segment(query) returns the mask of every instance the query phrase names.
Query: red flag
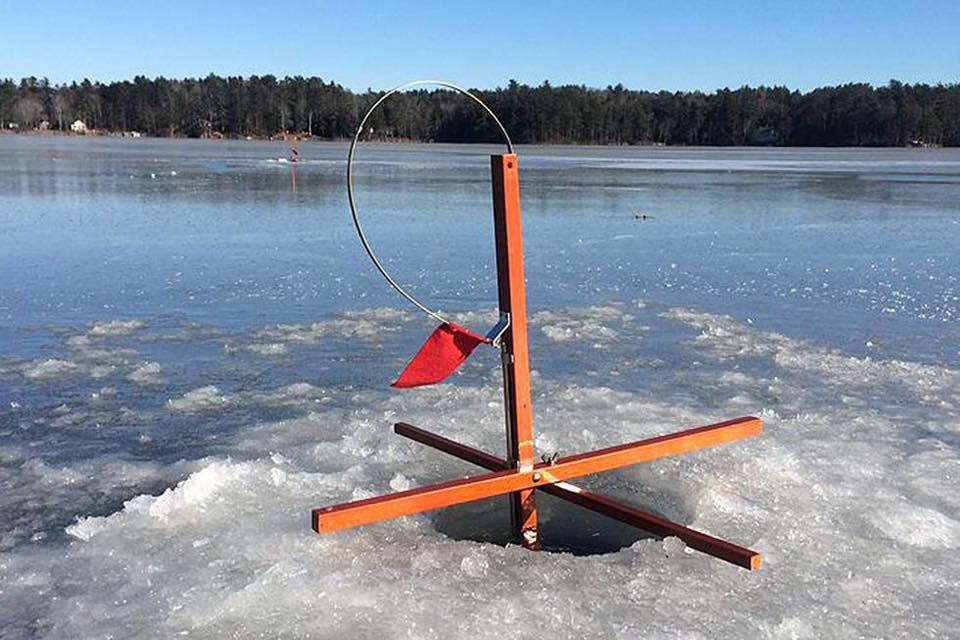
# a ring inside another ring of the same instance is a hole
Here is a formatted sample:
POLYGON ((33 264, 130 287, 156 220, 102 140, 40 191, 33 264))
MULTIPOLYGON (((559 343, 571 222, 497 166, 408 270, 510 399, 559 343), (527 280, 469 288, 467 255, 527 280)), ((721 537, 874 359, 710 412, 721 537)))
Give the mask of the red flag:
POLYGON ((456 324, 448 323, 442 325, 435 330, 391 386, 397 388, 407 388, 435 384, 445 379, 459 367, 479 344, 489 342, 486 338, 479 336, 456 324))

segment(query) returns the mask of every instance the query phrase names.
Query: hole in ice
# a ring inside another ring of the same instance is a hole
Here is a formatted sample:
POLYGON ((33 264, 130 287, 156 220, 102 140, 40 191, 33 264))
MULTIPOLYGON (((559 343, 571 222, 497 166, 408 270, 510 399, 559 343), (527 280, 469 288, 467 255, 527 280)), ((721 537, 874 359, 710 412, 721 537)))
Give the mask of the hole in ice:
MULTIPOLYGON (((656 537, 646 531, 627 525, 542 493, 536 495, 542 551, 571 553, 575 555, 596 555, 615 552, 631 545, 637 541, 656 537)), ((510 528, 509 501, 505 496, 446 508, 434 516, 434 526, 440 532, 456 540, 466 540, 503 545, 512 543, 510 528)))

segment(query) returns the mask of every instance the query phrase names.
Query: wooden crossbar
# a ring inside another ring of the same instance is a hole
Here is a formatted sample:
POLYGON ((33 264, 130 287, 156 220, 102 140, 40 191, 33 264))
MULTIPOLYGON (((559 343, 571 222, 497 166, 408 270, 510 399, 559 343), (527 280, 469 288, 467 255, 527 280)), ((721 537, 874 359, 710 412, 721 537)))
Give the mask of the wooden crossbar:
POLYGON ((397 517, 509 493, 538 488, 578 477, 718 445, 759 434, 761 430, 760 418, 743 417, 714 424, 559 459, 553 464, 540 463, 527 471, 510 469, 457 480, 449 481, 378 497, 316 509, 312 513, 313 529, 319 533, 354 527, 397 517))
MULTIPOLYGON (((749 570, 761 568, 761 558, 759 553, 673 522, 661 517, 578 487, 567 482, 543 486, 538 489, 556 497, 632 526, 637 527, 661 537, 674 536, 679 538, 692 548, 749 570)), ((490 470, 496 471, 509 468, 507 461, 494 455, 405 423, 397 423, 394 427, 397 434, 408 438, 490 470)))

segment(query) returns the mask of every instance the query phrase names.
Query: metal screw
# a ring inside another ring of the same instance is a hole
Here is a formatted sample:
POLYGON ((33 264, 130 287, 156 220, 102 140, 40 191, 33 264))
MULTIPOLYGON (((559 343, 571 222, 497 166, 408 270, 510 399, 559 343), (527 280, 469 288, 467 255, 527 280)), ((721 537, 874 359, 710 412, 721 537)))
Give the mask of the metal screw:
POLYGON ((533 482, 538 482, 540 481, 542 477, 540 473, 538 472, 533 474, 532 478, 533 482))

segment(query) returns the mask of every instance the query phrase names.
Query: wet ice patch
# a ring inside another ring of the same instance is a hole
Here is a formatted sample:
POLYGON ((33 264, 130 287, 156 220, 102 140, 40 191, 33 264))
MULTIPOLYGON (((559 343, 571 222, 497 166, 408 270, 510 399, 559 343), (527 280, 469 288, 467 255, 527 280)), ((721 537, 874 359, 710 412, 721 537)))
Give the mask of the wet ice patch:
MULTIPOLYGON (((643 540, 600 557, 579 558, 563 553, 531 554, 478 537, 473 529, 455 540, 449 511, 430 513, 319 537, 309 529, 309 509, 477 473, 481 470, 393 435, 390 424, 403 420, 499 455, 503 453, 503 416, 498 365, 478 357, 477 385, 444 384, 398 393, 385 388, 288 382, 253 387, 245 378, 230 381, 230 393, 206 385, 170 399, 163 414, 176 422, 254 416, 217 440, 218 455, 159 486, 111 491, 108 509, 98 500, 78 500, 67 543, 53 550, 28 540, 38 532, 25 526, 0 564, 6 600, 0 619, 54 637, 295 636, 321 618, 333 636, 478 638, 535 635, 547 627, 556 638, 603 637, 716 637, 950 637, 957 616, 941 602, 954 587, 958 566, 956 443, 960 420, 948 401, 957 390, 950 369, 921 370, 865 360, 845 364, 845 354, 707 314, 681 317, 703 337, 690 339, 684 327, 675 347, 645 339, 669 365, 656 373, 666 384, 655 392, 641 384, 554 377, 549 358, 573 342, 548 338, 552 349, 538 353, 544 371, 532 376, 537 452, 566 455, 667 433, 747 413, 763 415, 763 436, 585 478, 582 486, 763 553, 765 569, 750 574, 692 551, 676 540, 643 540), (898 394, 895 407, 878 402, 892 390, 898 394), (284 420, 261 421, 276 406, 284 420), (919 374, 927 391, 905 379, 919 374), (440 612, 433 604, 439 600, 455 603, 440 612), (637 609, 663 613, 637 617, 637 609)), ((548 325, 591 317, 625 340, 638 334, 630 305, 606 305, 620 314, 584 310, 540 316, 548 325)), ((68 431, 96 419, 96 406, 122 402, 123 384, 114 398, 52 407, 48 417, 68 431)), ((50 475, 61 504, 87 493, 95 467, 67 476, 50 475)), ((27 474, 16 461, 7 477, 29 479, 12 493, 29 503, 47 469, 27 474)), ((604 367, 624 354, 609 347, 596 353, 604 367)), ((462 318, 481 328, 496 315, 487 311, 462 318)), ((500 533, 508 527, 506 514, 484 522, 500 533)))
POLYGON ((91 367, 101 367, 112 366, 116 367, 128 365, 137 354, 134 350, 126 348, 103 347, 102 342, 92 340, 86 335, 78 335, 67 339, 64 344, 70 352, 73 359, 91 367))
POLYGON ((903 503, 884 507, 876 512, 871 520, 882 533, 899 542, 916 547, 935 549, 955 549, 960 547, 960 522, 936 510, 914 504, 903 503))
POLYGON ((561 342, 575 340, 583 340, 597 345, 615 340, 620 335, 617 328, 631 322, 635 319, 620 306, 607 305, 542 311, 532 314, 530 318, 531 326, 538 327, 545 337, 554 342, 561 342))
POLYGON ((18 369, 26 379, 36 381, 63 380, 87 378, 98 379, 108 378, 122 372, 136 355, 134 351, 86 348, 79 349, 71 349, 70 358, 56 358, 40 359, 21 364, 18 369))
POLYGON ((288 350, 287 345, 282 342, 272 342, 270 343, 255 343, 247 345, 245 348, 252 353, 262 356, 280 356, 286 354, 288 350))
POLYGON ((57 538, 66 523, 95 512, 108 513, 122 504, 123 499, 136 495, 158 483, 174 482, 185 472, 194 469, 195 463, 181 462, 166 465, 151 461, 135 461, 108 456, 91 460, 57 464, 45 461, 26 448, 0 447, 0 507, 4 514, 4 526, 0 535, 0 550, 7 550, 32 539, 57 538))
POLYGON ((97 403, 116 397, 116 389, 112 387, 102 387, 96 391, 90 393, 90 401, 93 403, 97 403))
POLYGON ((186 343, 213 340, 223 338, 226 333, 223 329, 218 327, 191 322, 187 322, 180 328, 174 331, 144 334, 140 336, 140 339, 147 342, 163 342, 186 343))
MULTIPOLYGON (((323 617, 334 634, 389 636, 391 629, 433 629, 436 637, 493 638, 521 623, 534 634, 547 625, 558 638, 581 638, 584 630, 610 637, 677 636, 705 624, 703 636, 777 637, 882 636, 891 602, 902 602, 923 619, 902 618, 906 635, 923 638, 952 627, 936 598, 954 576, 955 524, 942 512, 890 512, 904 527, 889 529, 899 536, 919 527, 925 532, 898 554, 898 567, 866 561, 889 522, 863 528, 889 505, 862 498, 869 493, 912 496, 921 477, 942 476, 952 463, 949 456, 927 456, 903 466, 891 453, 910 442, 876 417, 853 427, 885 436, 861 448, 851 447, 842 407, 789 418, 766 412, 766 431, 762 437, 587 478, 587 487, 763 552, 766 565, 760 572, 747 573, 689 550, 677 540, 646 540, 602 557, 526 553, 516 547, 450 539, 436 513, 403 518, 337 534, 317 536, 307 526, 308 509, 457 477, 479 470, 392 435, 389 425, 399 418, 495 453, 502 452, 502 411, 495 379, 479 388, 441 385, 403 394, 382 390, 325 389, 306 383, 234 395, 236 402, 311 403, 307 416, 243 429, 231 446, 252 460, 209 460, 185 480, 165 490, 129 498, 114 514, 86 517, 68 528, 74 542, 56 561, 32 557, 29 564, 7 563, 16 576, 56 571, 65 584, 84 584, 97 576, 97 588, 58 591, 38 616, 54 635, 143 635, 139 629, 204 636, 295 635, 311 620, 323 617), (97 618, 70 613, 126 599, 97 618), (438 598, 469 604, 438 614, 430 604, 438 598), (925 579, 906 584, 899 580, 904 570, 923 566, 925 579), (655 606, 671 615, 637 618, 636 607, 655 606), (747 597, 759 598, 760 608, 733 606, 747 597), (728 613, 704 623, 702 611, 722 610, 728 613)), ((727 417, 608 387, 560 385, 540 378, 534 404, 538 451, 567 454, 664 433, 727 417)), ((220 391, 203 387, 188 394, 194 407, 206 397, 222 405, 220 391)), ((938 500, 951 501, 955 483, 923 485, 938 500)), ((35 602, 25 587, 11 592, 15 602, 35 602)), ((754 377, 732 373, 729 384, 750 384, 754 377)), ((787 394, 798 391, 785 380, 787 394)))
POLYGON ((263 327, 254 331, 252 336, 256 344, 280 345, 301 343, 306 344, 314 344, 326 339, 357 339, 375 341, 383 334, 399 331, 399 325, 409 320, 412 316, 405 311, 386 307, 361 310, 346 311, 338 318, 305 324, 280 324, 263 327))
POLYGON ((142 385, 156 385, 163 382, 162 372, 162 368, 160 364, 156 362, 145 362, 135 368, 132 372, 128 374, 127 379, 135 384, 142 385))
POLYGON ((494 308, 472 311, 456 313, 449 317, 456 323, 468 328, 481 335, 485 335, 487 331, 496 325, 499 320, 499 314, 498 310, 494 308))
MULTIPOLYGON (((92 339, 90 333, 69 336, 62 343, 68 356, 34 361, 21 364, 19 368, 25 378, 39 381, 46 380, 81 379, 86 378, 101 379, 132 372, 136 369, 137 352, 133 349, 104 346, 102 340, 92 339)), ((100 336, 116 335, 124 329, 104 328, 100 336)))
POLYGON ((297 382, 283 387, 270 392, 257 392, 252 394, 252 397, 258 401, 267 403, 276 402, 282 403, 286 401, 323 397, 327 395, 330 391, 305 382, 297 382))
POLYGON ((76 335, 66 339, 64 343, 67 348, 74 350, 83 350, 92 348, 92 342, 89 336, 84 334, 82 335, 76 335))
POLYGON ((33 380, 46 380, 65 377, 75 373, 80 369, 79 365, 73 361, 51 358, 52 359, 37 360, 24 364, 21 369, 24 376, 33 380))
POLYGON ((814 640, 820 637, 811 624, 799 618, 791 617, 783 620, 771 630, 770 637, 779 640, 814 640))
POLYGON ((210 502, 217 499, 218 495, 224 487, 241 483, 250 475, 253 465, 249 464, 235 464, 217 461, 192 474, 175 488, 169 488, 159 496, 141 495, 126 502, 120 512, 106 517, 84 518, 66 528, 69 534, 83 540, 89 540, 113 522, 121 522, 135 516, 145 516, 154 520, 159 524, 166 525, 179 516, 186 514, 190 517, 196 517, 204 512, 210 502))
POLYGON ((489 570, 489 562, 482 547, 479 549, 472 550, 460 561, 460 570, 467 576, 474 578, 480 578, 486 575, 489 570))
POLYGON ((701 351, 726 360, 750 357, 766 357, 783 369, 822 376, 848 389, 863 389, 874 390, 878 396, 884 391, 891 400, 904 396, 927 405, 953 409, 960 408, 960 372, 943 367, 895 360, 885 361, 849 356, 836 349, 831 349, 806 341, 798 340, 776 333, 756 330, 727 316, 697 312, 687 309, 675 308, 663 313, 662 317, 682 322, 702 330, 695 340, 701 351))
POLYGON ((239 409, 249 409, 257 407, 275 407, 298 408, 309 411, 336 402, 342 402, 345 395, 342 391, 323 388, 304 382, 298 382, 270 390, 256 391, 240 391, 228 394, 224 393, 215 385, 209 385, 191 390, 177 398, 168 398, 165 405, 168 410, 174 413, 187 414, 218 413, 239 409))
POLYGON ((97 322, 90 325, 87 334, 91 337, 113 337, 129 335, 145 327, 146 323, 141 320, 114 320, 97 322))
POLYGON ((168 409, 175 412, 190 413, 197 413, 217 411, 223 410, 233 404, 233 399, 221 393, 217 386, 210 385, 189 391, 179 398, 173 399, 168 399, 166 405, 168 409))

